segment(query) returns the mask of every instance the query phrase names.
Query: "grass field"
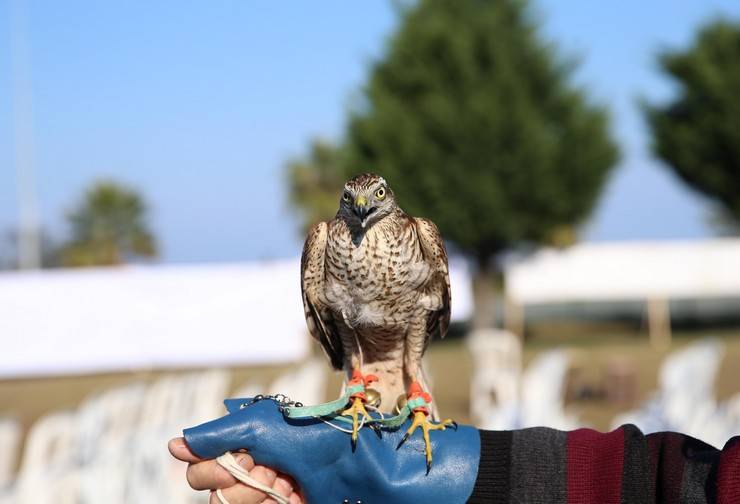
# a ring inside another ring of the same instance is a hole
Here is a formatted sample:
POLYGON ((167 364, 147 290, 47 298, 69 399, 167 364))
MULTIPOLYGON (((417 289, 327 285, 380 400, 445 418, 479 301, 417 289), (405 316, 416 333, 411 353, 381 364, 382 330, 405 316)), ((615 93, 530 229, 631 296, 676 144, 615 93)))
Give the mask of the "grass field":
MULTIPOLYGON (((663 359, 670 351, 680 348, 701 337, 716 336, 724 342, 726 351, 716 385, 718 397, 724 399, 740 391, 740 330, 693 331, 675 334, 671 348, 656 351, 650 347, 645 335, 604 331, 597 336, 585 334, 582 327, 578 336, 564 337, 565 332, 573 335, 573 331, 551 331, 548 337, 539 335, 526 343, 524 353, 525 366, 537 353, 556 347, 568 349, 573 361, 573 385, 597 390, 605 385, 605 369, 613 362, 627 362, 635 369, 636 395, 632 403, 612 403, 602 397, 569 401, 568 410, 578 415, 587 424, 601 430, 608 428, 613 417, 618 413, 635 406, 647 397, 656 386, 659 367, 663 359)), ((166 373, 159 371, 139 371, 128 373, 0 381, 0 416, 12 416, 20 419, 26 428, 42 415, 51 411, 77 407, 85 397, 110 388, 136 381, 152 381, 166 373)), ((462 339, 457 338, 434 343, 428 352, 427 363, 434 381, 434 395, 442 414, 464 423, 469 422, 469 403, 470 357, 462 339)), ((235 389, 247 382, 267 383, 287 370, 287 366, 232 368, 232 384, 235 389)), ((328 398, 336 397, 341 377, 335 374, 330 378, 326 393, 328 398)))

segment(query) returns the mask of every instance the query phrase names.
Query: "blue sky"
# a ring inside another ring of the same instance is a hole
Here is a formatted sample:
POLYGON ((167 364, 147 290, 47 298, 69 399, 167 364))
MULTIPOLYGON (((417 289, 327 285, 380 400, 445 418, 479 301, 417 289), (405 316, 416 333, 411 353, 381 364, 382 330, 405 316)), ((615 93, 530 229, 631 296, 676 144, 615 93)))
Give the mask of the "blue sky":
MULTIPOLYGON (((397 20, 390 2, 305 1, 125 2, 11 0, 0 4, 0 231, 15 226, 18 216, 17 182, 14 169, 10 47, 13 20, 24 19, 28 45, 36 187, 43 226, 55 236, 64 234, 63 216, 87 184, 98 178, 116 178, 140 188, 152 204, 153 226, 162 243, 163 260, 172 262, 225 261, 290 256, 299 253, 301 240, 285 198, 282 168, 286 160, 303 153, 311 136, 335 138, 341 135, 348 106, 357 95, 371 61, 380 56, 397 20)), ((581 63, 575 79, 612 110, 614 133, 624 156, 583 236, 588 240, 697 238, 710 235, 707 203, 689 192, 648 154, 648 136, 635 104, 638 96, 661 100, 670 96, 672 86, 658 72, 653 55, 661 48, 686 46, 699 23, 719 14, 740 17, 738 1, 645 1, 600 2, 549 0, 534 3, 545 35, 567 53, 579 56, 581 63)))

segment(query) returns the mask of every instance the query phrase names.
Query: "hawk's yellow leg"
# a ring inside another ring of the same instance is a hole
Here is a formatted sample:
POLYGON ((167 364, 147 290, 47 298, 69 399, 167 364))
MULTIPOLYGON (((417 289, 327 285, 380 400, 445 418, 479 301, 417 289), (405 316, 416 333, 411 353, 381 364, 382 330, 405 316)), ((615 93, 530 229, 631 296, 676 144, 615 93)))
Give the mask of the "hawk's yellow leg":
POLYGON ((439 423, 435 423, 429 420, 427 413, 421 410, 413 411, 413 420, 411 425, 405 434, 398 446, 400 447, 413 433, 417 428, 421 427, 425 444, 425 451, 427 467, 427 473, 431 469, 432 461, 432 451, 430 439, 430 431, 439 430, 446 430, 447 426, 456 426, 456 423, 450 419, 446 419, 439 423))
POLYGON ((360 421, 360 414, 366 418, 371 418, 366 409, 362 398, 358 397, 351 398, 351 405, 340 414, 351 416, 353 421, 352 436, 353 445, 357 441, 360 421))

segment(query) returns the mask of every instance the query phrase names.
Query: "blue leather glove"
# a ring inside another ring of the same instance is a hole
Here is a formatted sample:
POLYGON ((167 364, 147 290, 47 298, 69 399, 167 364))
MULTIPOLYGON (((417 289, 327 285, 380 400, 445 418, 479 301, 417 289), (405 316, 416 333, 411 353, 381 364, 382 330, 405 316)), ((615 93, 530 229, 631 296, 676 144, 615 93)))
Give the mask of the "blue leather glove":
POLYGON ((274 400, 265 399, 254 402, 250 399, 230 399, 225 401, 229 415, 183 431, 186 442, 194 453, 203 458, 214 458, 228 451, 246 449, 258 464, 268 466, 295 477, 308 503, 329 504, 355 503, 370 504, 407 504, 411 503, 444 504, 465 503, 472 492, 477 474, 480 455, 480 439, 477 429, 467 426, 431 432, 431 441, 434 459, 432 469, 427 473, 421 430, 416 431, 398 450, 397 446, 410 424, 408 421, 396 431, 383 431, 380 437, 369 427, 362 428, 354 451, 348 434, 337 430, 317 419, 287 419, 274 400))

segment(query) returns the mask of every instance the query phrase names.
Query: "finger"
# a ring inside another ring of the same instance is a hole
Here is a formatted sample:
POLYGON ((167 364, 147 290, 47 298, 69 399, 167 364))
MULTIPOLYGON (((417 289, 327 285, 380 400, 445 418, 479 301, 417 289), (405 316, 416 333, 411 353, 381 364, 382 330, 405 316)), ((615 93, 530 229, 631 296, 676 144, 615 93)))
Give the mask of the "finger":
MULTIPOLYGON (((231 504, 260 504, 266 501, 267 495, 260 491, 241 483, 222 489, 222 494, 227 501, 231 504)), ((270 487, 274 485, 277 474, 272 470, 263 466, 256 466, 250 472, 250 476, 259 482, 270 487)), ((209 504, 221 504, 218 498, 214 492, 210 497, 209 504)))
MULTIPOLYGON (((186 472, 186 476, 188 483, 193 489, 198 490, 225 488, 235 485, 237 481, 228 471, 219 465, 217 461, 213 460, 208 460, 190 465, 186 472)), ((252 457, 244 453, 238 453, 233 456, 239 465, 248 471, 251 471, 255 465, 252 457)))
POLYGON ((195 463, 203 460, 193 453, 187 445, 183 437, 172 438, 168 443, 168 448, 172 456, 179 460, 191 463, 195 463))
MULTIPOLYGON (((283 475, 278 475, 272 487, 277 493, 287 498, 293 493, 293 485, 289 478, 283 475)), ((278 504, 278 502, 272 498, 267 498, 264 502, 264 504, 278 504)))

